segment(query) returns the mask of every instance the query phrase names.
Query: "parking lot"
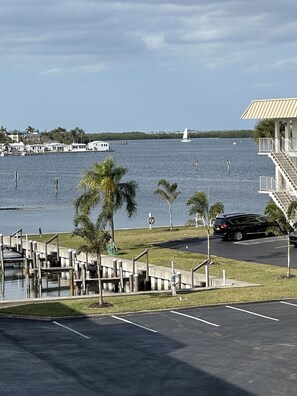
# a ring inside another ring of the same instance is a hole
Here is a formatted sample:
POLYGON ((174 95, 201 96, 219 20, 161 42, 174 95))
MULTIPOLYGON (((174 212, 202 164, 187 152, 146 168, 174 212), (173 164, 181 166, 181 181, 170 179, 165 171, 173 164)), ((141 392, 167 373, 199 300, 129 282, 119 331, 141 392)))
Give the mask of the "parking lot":
MULTIPOLYGON (((225 241, 217 237, 211 237, 211 253, 216 256, 223 257, 227 257, 238 260, 268 264, 282 266, 287 266, 288 249, 287 248, 287 237, 270 237, 245 239, 239 242, 235 242, 231 240, 225 241)), ((163 247, 207 254, 207 238, 186 238, 188 239, 165 242, 158 245, 163 247)), ((297 268, 297 249, 292 245, 290 249, 291 257, 291 268, 297 268)))
POLYGON ((40 321, 4 318, 0 318, 1 378, 1 395, 133 395, 291 395, 296 394, 297 378, 296 365, 297 333, 297 300, 264 303, 233 305, 114 316, 69 320, 40 321))

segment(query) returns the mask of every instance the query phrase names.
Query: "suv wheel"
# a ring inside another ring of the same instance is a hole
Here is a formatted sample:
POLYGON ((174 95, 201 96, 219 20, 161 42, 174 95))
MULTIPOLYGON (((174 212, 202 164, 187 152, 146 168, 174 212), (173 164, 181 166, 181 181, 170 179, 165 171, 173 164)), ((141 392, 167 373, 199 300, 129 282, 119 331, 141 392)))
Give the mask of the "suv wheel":
POLYGON ((233 237, 234 241, 240 241, 242 240, 244 236, 242 231, 238 230, 239 231, 235 231, 233 237))

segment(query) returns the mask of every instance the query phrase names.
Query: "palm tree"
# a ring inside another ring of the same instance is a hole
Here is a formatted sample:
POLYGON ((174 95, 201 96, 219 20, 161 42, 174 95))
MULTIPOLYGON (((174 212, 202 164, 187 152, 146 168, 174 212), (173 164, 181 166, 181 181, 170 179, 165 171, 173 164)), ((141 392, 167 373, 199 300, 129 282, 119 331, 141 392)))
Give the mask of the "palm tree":
POLYGON ((158 183, 158 187, 160 186, 164 188, 159 188, 155 190, 154 194, 159 195, 163 200, 167 202, 169 209, 169 214, 170 228, 171 232, 173 230, 172 211, 172 205, 175 200, 180 193, 180 191, 176 191, 177 189, 177 183, 170 184, 168 181, 164 179, 160 179, 158 183))
POLYGON ((111 157, 109 157, 100 163, 94 163, 91 170, 85 170, 82 178, 78 186, 83 192, 74 202, 75 207, 78 213, 90 214, 91 209, 95 206, 101 203, 101 213, 108 221, 112 241, 114 244, 114 213, 124 205, 129 218, 136 212, 137 208, 135 197, 138 186, 135 181, 123 182, 121 181, 123 177, 127 172, 127 169, 123 167, 117 166, 115 160, 111 157))
POLYGON ((289 235, 292 230, 292 226, 290 224, 290 220, 295 219, 297 206, 297 201, 291 202, 287 210, 286 215, 271 199, 266 206, 264 213, 271 221, 277 223, 279 227, 269 227, 266 232, 272 232, 277 235, 287 234, 287 275, 288 279, 291 275, 291 259, 290 244, 290 240, 289 235))
POLYGON ((210 206, 209 205, 209 197, 202 191, 198 191, 192 196, 187 200, 186 205, 190 206, 189 213, 191 215, 198 215, 203 221, 205 227, 207 231, 208 247, 208 256, 207 260, 209 264, 211 260, 210 249, 210 238, 211 228, 212 222, 218 214, 224 212, 224 206, 221 202, 217 202, 210 206))
POLYGON ((101 307, 105 305, 103 299, 102 281, 101 276, 101 256, 102 252, 106 247, 110 239, 110 235, 108 231, 105 231, 106 222, 102 216, 99 216, 96 222, 94 223, 89 219, 88 215, 84 214, 77 215, 74 220, 75 228, 72 235, 81 237, 84 242, 79 246, 77 251, 78 253, 82 252, 92 254, 96 257, 97 265, 99 300, 99 306, 101 307))
MULTIPOLYGON (((287 216, 289 221, 290 221, 294 224, 294 228, 296 226, 296 222, 297 206, 297 201, 292 201, 289 206, 287 210, 287 216)), ((289 234, 291 230, 292 232, 293 227, 290 225, 291 228, 288 232, 288 251, 289 253, 290 245, 290 236, 289 234)), ((288 258, 288 264, 287 277, 289 277, 291 276, 290 269, 290 258, 288 258)))
MULTIPOLYGON (((275 120, 273 119, 264 119, 259 121, 256 125, 252 135, 253 140, 257 143, 259 143, 259 139, 262 138, 270 138, 274 139, 275 133, 275 120)), ((284 122, 280 122, 280 130, 281 134, 284 132, 285 124, 284 122)))
POLYGON ((273 200, 269 200, 265 208, 264 213, 268 218, 270 221, 275 223, 279 226, 273 227, 269 227, 267 230, 268 233, 273 233, 276 235, 282 235, 291 231, 291 227, 287 219, 288 217, 275 203, 273 200))

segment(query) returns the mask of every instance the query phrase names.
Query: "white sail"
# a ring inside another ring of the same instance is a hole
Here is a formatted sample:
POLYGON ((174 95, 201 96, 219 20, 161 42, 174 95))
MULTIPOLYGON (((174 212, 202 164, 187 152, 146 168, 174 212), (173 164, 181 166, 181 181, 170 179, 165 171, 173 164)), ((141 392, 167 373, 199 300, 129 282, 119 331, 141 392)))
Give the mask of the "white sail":
POLYGON ((185 128, 184 133, 183 131, 183 135, 182 142, 190 142, 191 140, 189 139, 189 135, 188 128, 185 128))

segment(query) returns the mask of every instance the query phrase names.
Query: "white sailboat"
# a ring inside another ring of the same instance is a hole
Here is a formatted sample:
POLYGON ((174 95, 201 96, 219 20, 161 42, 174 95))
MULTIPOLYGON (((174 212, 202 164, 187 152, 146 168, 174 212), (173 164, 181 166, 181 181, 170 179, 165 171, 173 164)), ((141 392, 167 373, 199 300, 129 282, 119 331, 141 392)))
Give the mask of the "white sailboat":
POLYGON ((184 143, 191 142, 191 139, 189 139, 189 135, 188 128, 185 128, 185 129, 183 133, 183 137, 181 141, 182 142, 184 143))

